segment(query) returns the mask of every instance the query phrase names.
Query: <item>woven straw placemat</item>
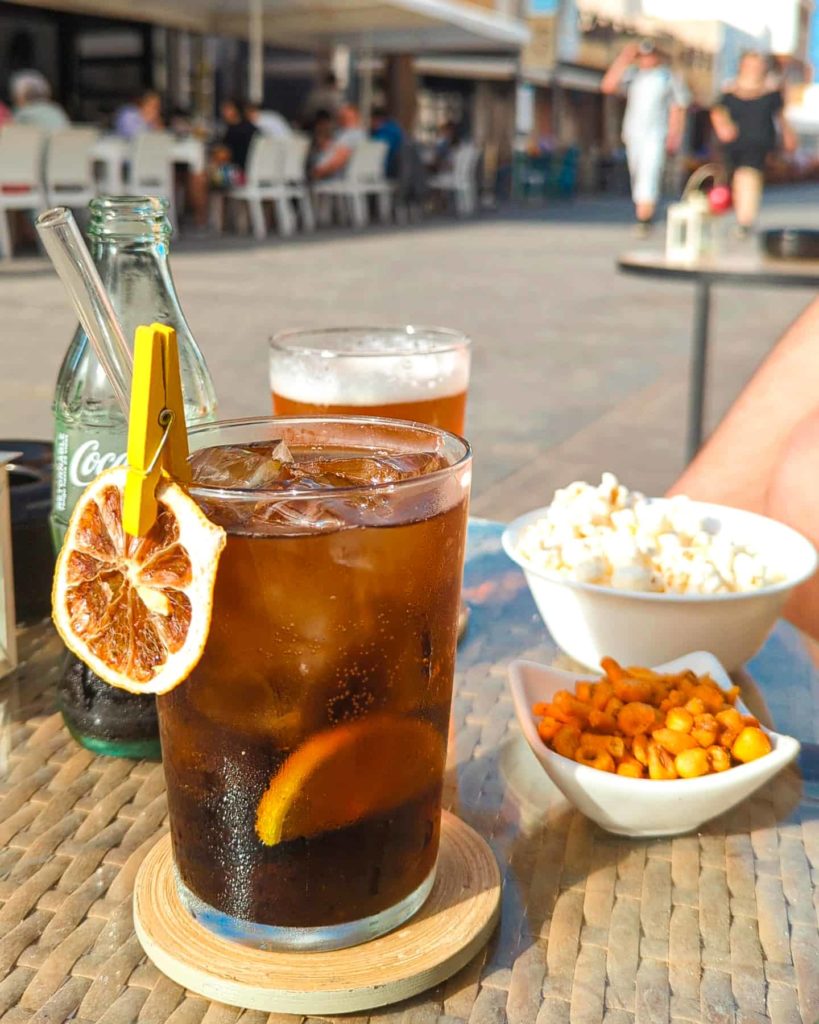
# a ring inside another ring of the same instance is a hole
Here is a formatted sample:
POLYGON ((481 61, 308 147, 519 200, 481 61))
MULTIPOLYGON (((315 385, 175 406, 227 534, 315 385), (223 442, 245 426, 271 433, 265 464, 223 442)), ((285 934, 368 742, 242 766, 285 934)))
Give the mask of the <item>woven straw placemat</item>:
MULTIPOLYGON (((501 926, 484 952, 456 976, 427 994, 367 1016, 392 1024, 645 1024, 657 1022, 815 1024, 819 1015, 819 791, 790 769, 754 798, 693 836, 640 842, 608 835, 571 809, 551 785, 518 734, 506 685, 506 664, 513 655, 548 661, 556 657, 519 576, 498 553, 497 530, 474 533, 466 584, 473 617, 459 662, 447 804, 491 842, 505 878, 501 926)), ((235 1009, 188 994, 148 963, 132 930, 131 896, 135 874, 146 853, 167 826, 162 766, 97 757, 75 745, 49 703, 60 647, 46 626, 25 634, 12 762, 0 788, 0 1023, 5 1024, 166 1024, 283 1024, 296 1018, 235 1009)), ((368 1017, 339 1018, 364 1024, 368 1017)), ((803 708, 808 721, 816 707, 803 708)))

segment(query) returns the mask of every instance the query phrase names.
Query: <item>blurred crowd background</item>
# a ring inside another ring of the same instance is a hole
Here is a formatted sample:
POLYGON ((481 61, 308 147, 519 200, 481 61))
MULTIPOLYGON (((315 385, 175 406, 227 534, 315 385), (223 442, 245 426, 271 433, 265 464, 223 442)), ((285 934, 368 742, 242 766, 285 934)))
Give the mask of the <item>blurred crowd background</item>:
MULTIPOLYGON (((772 150, 765 169, 769 180, 800 180, 819 176, 819 94, 811 61, 813 0, 426 0, 248 0, 228 6, 207 2, 129 5, 119 0, 60 0, 59 7, 37 0, 31 6, 0 2, 0 121, 16 120, 54 131, 68 123, 89 124, 127 138, 159 128, 201 139, 208 147, 207 172, 211 185, 236 181, 244 169, 249 139, 256 130, 280 136, 294 130, 311 134, 309 174, 315 178, 337 174, 358 138, 371 133, 387 142, 387 175, 397 176, 399 152, 405 138, 419 144, 421 165, 433 173, 446 169, 452 146, 469 139, 481 151, 476 171, 484 197, 627 190, 628 177, 621 131, 625 93, 604 88, 606 71, 629 44, 649 40, 687 89, 684 134, 665 171, 672 184, 720 150, 710 113, 716 101, 736 76, 742 52, 752 50, 764 56, 767 87, 780 92, 795 142, 772 150)), ((202 199, 195 183, 189 190, 192 217, 202 199)))

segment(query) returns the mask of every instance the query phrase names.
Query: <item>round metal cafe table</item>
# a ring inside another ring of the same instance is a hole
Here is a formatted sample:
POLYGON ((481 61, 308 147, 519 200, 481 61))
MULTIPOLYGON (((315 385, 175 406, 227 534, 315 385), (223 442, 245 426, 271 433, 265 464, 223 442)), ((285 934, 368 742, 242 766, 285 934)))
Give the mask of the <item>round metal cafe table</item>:
POLYGON ((689 262, 669 260, 662 251, 635 251, 622 254, 617 261, 618 269, 624 273, 638 276, 691 282, 695 286, 686 452, 689 462, 701 447, 703 436, 703 420, 710 327, 711 289, 716 284, 762 287, 816 288, 819 284, 819 261, 770 259, 759 252, 736 253, 726 252, 689 262))

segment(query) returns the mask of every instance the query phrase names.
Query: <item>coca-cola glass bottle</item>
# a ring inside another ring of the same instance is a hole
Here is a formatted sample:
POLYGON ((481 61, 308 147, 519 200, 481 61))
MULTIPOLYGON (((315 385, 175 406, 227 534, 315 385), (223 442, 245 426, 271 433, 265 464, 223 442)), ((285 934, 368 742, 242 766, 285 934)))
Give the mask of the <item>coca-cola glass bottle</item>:
MULTIPOLYGON (((88 232, 93 256, 127 339, 132 343, 136 326, 158 321, 173 326, 177 333, 186 419, 189 425, 215 418, 216 399, 210 375, 179 304, 168 263, 170 228, 164 199, 144 197, 102 197, 92 201, 88 232)), ((76 331, 59 373, 54 401, 55 433, 51 526, 55 547, 60 548, 73 507, 85 486, 103 470, 126 462, 127 422, 82 326, 76 331)), ((159 744, 155 697, 128 694, 101 681, 79 660, 68 654, 58 690, 60 708, 69 729, 78 741, 95 752, 128 757, 159 757, 159 744)))

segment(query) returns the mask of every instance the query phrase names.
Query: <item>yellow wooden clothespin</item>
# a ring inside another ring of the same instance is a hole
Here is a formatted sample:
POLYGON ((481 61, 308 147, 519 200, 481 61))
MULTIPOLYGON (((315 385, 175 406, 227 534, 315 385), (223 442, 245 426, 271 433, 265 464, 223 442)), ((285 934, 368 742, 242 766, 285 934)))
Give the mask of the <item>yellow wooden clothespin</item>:
POLYGON ((125 530, 130 536, 143 536, 155 522, 158 510, 156 492, 162 473, 182 482, 189 482, 188 449, 176 332, 172 327, 156 323, 138 327, 135 334, 133 376, 127 446, 128 469, 124 497, 123 522, 125 530))

